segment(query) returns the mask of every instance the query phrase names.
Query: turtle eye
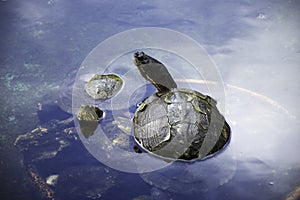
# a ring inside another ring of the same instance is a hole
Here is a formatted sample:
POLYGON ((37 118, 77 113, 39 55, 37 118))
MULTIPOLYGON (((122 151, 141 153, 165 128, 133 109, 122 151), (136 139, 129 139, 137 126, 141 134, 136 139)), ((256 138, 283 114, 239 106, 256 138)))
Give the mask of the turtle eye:
POLYGON ((135 58, 136 56, 138 60, 144 59, 143 58, 145 54, 143 53, 145 52, 136 52, 135 54, 135 58))
POLYGON ((138 61, 143 64, 145 64, 149 62, 149 60, 147 56, 146 56, 144 52, 138 52, 134 54, 136 55, 135 56, 138 61))

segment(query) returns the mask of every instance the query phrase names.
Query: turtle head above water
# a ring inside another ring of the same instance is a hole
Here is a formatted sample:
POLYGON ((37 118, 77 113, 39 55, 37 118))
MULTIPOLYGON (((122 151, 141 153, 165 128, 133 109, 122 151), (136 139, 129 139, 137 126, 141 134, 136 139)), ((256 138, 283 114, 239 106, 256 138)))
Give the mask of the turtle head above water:
POLYGON ((134 63, 137 67, 143 77, 153 85, 157 88, 158 92, 162 93, 167 91, 171 88, 176 88, 177 86, 171 75, 166 67, 161 62, 150 56, 141 51, 134 53, 133 58, 134 63))
POLYGON ((162 65, 162 63, 154 58, 146 54, 142 51, 137 51, 139 52, 134 53, 133 60, 135 65, 138 66, 148 64, 158 64, 162 65))
POLYGON ((150 61, 149 56, 148 56, 142 51, 134 53, 133 59, 136 66, 138 66, 142 64, 148 64, 150 61))

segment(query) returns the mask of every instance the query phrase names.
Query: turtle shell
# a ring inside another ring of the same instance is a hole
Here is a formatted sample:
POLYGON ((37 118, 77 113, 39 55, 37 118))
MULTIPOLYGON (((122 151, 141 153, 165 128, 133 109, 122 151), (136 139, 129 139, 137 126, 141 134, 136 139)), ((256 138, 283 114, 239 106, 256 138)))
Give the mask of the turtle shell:
POLYGON ((116 95, 120 90, 123 84, 123 79, 118 76, 114 74, 95 74, 91 79, 90 81, 86 83, 85 88, 86 92, 90 95, 89 96, 96 100, 105 100, 110 98, 116 95))
POLYGON ((155 155, 168 159, 175 160, 179 159, 186 160, 200 159, 212 154, 223 148, 229 139, 230 132, 230 128, 216 107, 216 101, 209 96, 205 95, 193 90, 173 88, 164 93, 155 93, 144 100, 139 106, 135 113, 134 119, 134 135, 137 143, 145 150, 155 155))

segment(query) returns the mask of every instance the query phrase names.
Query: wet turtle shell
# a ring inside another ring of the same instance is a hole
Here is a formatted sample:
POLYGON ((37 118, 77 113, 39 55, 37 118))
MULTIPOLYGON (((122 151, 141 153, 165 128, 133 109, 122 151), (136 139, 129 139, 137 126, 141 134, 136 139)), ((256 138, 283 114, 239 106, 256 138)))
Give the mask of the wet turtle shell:
POLYGON ((89 105, 82 105, 79 110, 78 116, 79 125, 80 123, 80 128, 85 138, 87 138, 93 135, 95 130, 97 129, 98 123, 101 118, 102 120, 103 114, 104 113, 102 110, 95 106, 89 105))
POLYGON ((228 141, 230 132, 230 128, 222 116, 217 109, 215 101, 210 97, 193 90, 174 88, 160 96, 156 93, 145 99, 140 105, 135 114, 134 121, 134 134, 138 144, 145 149, 157 155, 172 159, 180 159, 189 160, 197 158, 202 158, 206 156, 199 153, 204 140, 208 134, 210 135, 212 147, 208 154, 213 154, 222 148, 228 141), (219 131, 221 128, 221 134, 219 131))
POLYGON ((158 92, 145 99, 139 106, 135 113, 134 120, 134 134, 137 144, 147 151, 164 158, 174 160, 179 159, 186 160, 201 159, 216 152, 224 147, 229 140, 230 128, 218 110, 215 101, 210 96, 204 95, 196 91, 188 89, 179 89, 164 65, 155 59, 141 52, 137 52, 134 56, 134 62, 143 76, 157 88, 158 92), (161 73, 158 81, 157 77, 157 73, 161 73))
POLYGON ((114 74, 95 74, 91 79, 90 81, 86 83, 85 88, 86 91, 90 96, 91 97, 96 100, 105 100, 110 98, 117 94, 120 90, 123 84, 123 80, 118 76, 114 74))

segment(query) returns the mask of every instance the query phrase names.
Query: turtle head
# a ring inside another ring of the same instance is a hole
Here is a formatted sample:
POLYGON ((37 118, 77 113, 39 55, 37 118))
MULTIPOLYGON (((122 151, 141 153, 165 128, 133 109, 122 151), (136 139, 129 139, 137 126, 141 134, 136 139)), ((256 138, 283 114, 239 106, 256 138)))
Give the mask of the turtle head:
POLYGON ((154 86, 157 88, 158 92, 163 93, 167 91, 171 88, 176 88, 177 86, 171 75, 168 71, 166 67, 161 62, 150 56, 141 51, 139 52, 134 53, 133 57, 133 61, 134 63, 137 67, 141 75, 154 86))
POLYGON ((138 66, 142 64, 148 64, 150 61, 150 57, 145 54, 145 53, 141 51, 142 52, 138 52, 134 53, 133 60, 135 65, 138 66))

